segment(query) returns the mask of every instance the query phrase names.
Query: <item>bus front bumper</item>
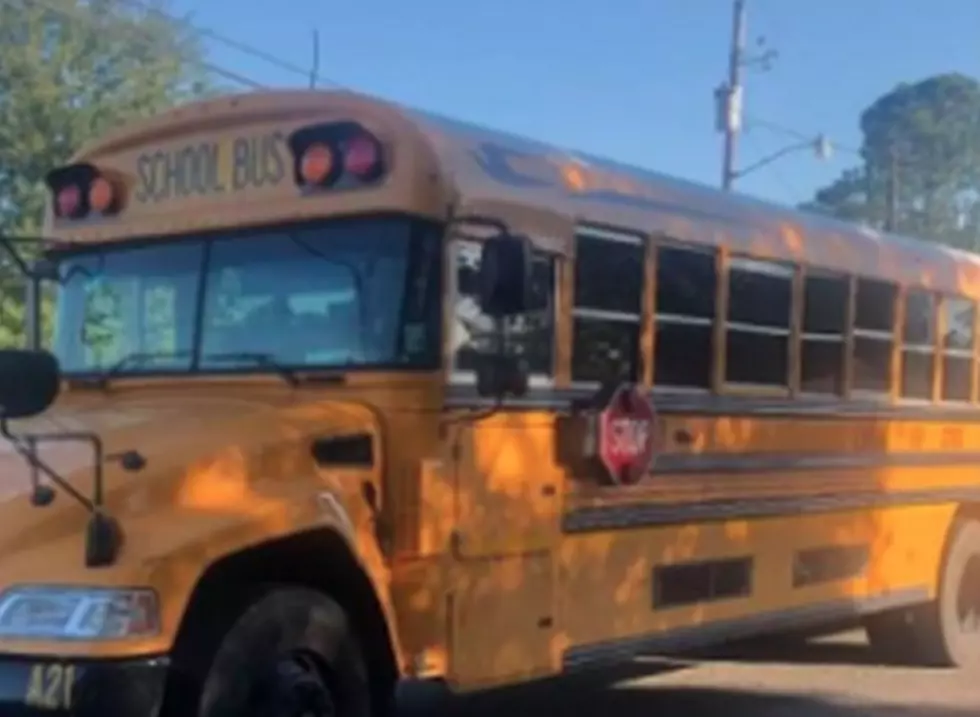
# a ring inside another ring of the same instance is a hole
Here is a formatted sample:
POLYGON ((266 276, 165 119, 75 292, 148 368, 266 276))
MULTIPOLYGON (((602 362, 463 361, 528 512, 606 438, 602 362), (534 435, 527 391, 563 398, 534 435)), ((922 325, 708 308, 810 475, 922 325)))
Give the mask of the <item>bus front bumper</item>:
POLYGON ((0 656, 0 717, 68 717, 156 717, 162 704, 170 661, 163 657, 122 660, 73 660, 35 659, 0 656))

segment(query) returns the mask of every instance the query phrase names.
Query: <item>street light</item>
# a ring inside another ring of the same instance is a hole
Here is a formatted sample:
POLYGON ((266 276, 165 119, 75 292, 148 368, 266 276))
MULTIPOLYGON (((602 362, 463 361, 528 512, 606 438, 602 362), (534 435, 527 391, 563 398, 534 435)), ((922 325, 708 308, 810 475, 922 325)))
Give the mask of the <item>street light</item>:
POLYGON ((783 148, 738 171, 734 171, 731 175, 733 179, 742 177, 754 171, 770 164, 787 155, 804 150, 811 150, 819 161, 826 161, 832 157, 834 149, 832 144, 828 137, 821 133, 815 137, 783 148))

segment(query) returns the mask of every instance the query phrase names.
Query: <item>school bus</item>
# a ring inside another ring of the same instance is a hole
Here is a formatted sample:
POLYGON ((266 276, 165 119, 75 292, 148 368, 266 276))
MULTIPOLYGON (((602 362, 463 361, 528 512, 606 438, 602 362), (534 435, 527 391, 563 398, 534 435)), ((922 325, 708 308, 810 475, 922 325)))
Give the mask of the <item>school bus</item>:
POLYGON ((749 636, 863 623, 876 650, 909 662, 976 666, 980 660, 980 418, 977 341, 980 257, 747 199, 347 92, 272 91, 209 99, 124 127, 92 143, 51 173, 43 255, 29 266, 33 347, 0 352, 0 431, 5 436, 0 531, 0 704, 27 714, 385 714, 398 680, 443 680, 456 690, 483 689, 652 653, 675 652, 749 636), (38 318, 50 309, 55 338, 40 347, 38 318), (55 286, 54 305, 39 306, 43 286, 55 286))

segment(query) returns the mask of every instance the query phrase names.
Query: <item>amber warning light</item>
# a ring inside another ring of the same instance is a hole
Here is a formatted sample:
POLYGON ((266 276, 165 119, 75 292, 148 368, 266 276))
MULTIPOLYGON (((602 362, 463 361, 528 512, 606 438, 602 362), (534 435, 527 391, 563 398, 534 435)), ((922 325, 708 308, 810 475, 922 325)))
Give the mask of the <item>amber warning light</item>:
POLYGON ((372 134, 356 123, 344 122, 304 127, 294 132, 287 140, 294 159, 294 178, 298 186, 308 191, 331 189, 350 189, 373 185, 384 177, 386 169, 384 153, 380 141, 372 134))
POLYGON ((123 193, 118 185, 94 166, 89 164, 75 164, 54 170, 48 174, 45 181, 53 198, 53 209, 56 217, 61 220, 80 220, 85 218, 110 216, 118 213, 122 206, 123 193))

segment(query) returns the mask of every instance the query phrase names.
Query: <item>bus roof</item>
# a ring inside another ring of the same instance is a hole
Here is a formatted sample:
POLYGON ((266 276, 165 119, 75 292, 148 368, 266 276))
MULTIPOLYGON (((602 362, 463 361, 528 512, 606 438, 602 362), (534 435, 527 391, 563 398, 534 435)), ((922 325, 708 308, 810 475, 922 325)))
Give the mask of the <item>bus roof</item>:
POLYGON ((544 204, 557 211, 570 214, 575 220, 702 244, 726 247, 734 254, 798 262, 814 267, 896 281, 905 284, 980 299, 980 256, 936 243, 885 233, 851 223, 704 186, 649 170, 413 109, 402 108, 438 139, 435 145, 457 144, 465 148, 471 159, 459 167, 458 154, 442 153, 465 197, 472 174, 487 174, 499 182, 501 195, 516 189, 515 201, 544 204), (534 163, 552 165, 558 170, 536 183, 523 179, 534 163))
MULTIPOLYGON (((190 131, 191 125, 215 125, 220 118, 239 115, 275 119, 315 118, 317 112, 338 109, 368 115, 391 128, 397 142, 430 145, 422 150, 433 154, 444 179, 451 184, 461 206, 501 207, 558 217, 566 221, 671 238, 683 242, 726 248, 734 254, 802 263, 806 266, 867 276, 980 299, 980 257, 939 244, 891 235, 667 176, 660 173, 569 150, 348 91, 271 90, 222 97, 186 105, 119 130, 84 148, 75 158, 96 155, 122 145, 131 145, 177 132, 190 131)), ((550 236, 552 245, 566 252, 572 247, 550 236)))

